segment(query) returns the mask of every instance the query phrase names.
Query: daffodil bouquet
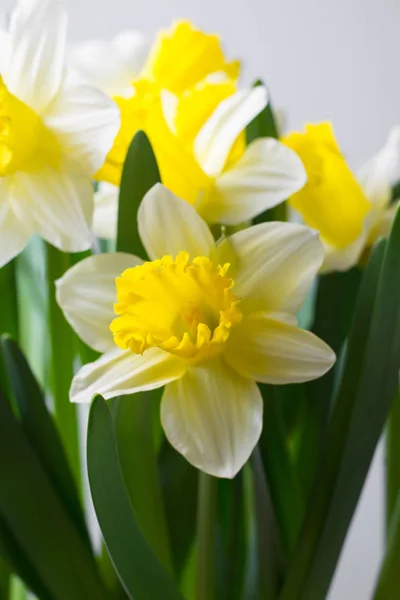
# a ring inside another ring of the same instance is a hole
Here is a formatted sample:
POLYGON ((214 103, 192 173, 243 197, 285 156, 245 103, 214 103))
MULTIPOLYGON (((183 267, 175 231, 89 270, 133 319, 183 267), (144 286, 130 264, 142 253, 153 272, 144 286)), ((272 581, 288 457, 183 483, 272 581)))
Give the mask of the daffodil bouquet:
POLYGON ((396 214, 400 188, 400 129, 393 129, 384 148, 358 172, 352 172, 336 140, 331 123, 307 124, 302 132, 285 132, 262 81, 247 89, 240 84, 240 62, 226 59, 219 39, 182 20, 150 42, 137 32, 125 31, 110 42, 96 41, 66 47, 66 17, 60 3, 51 0, 19 0, 0 36, 0 293, 0 599, 58 600, 325 600, 378 441, 384 433, 387 441, 387 552, 371 600, 395 600, 400 594, 400 402, 398 384, 400 361, 400 214, 396 214))

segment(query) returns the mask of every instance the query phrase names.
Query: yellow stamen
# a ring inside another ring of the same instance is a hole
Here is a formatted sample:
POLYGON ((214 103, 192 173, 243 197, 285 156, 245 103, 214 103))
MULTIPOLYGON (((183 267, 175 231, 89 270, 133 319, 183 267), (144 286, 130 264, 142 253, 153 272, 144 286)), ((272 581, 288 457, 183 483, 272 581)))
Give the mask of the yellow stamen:
POLYGON ((140 354, 150 347, 159 347, 191 363, 197 363, 217 355, 222 349, 230 334, 231 328, 241 320, 242 314, 238 306, 239 300, 232 291, 234 283, 226 274, 230 265, 213 265, 209 258, 199 256, 190 261, 188 253, 182 251, 175 259, 167 255, 160 259, 126 270, 116 281, 118 301, 114 308, 117 317, 110 326, 116 344, 124 350, 129 349, 135 353, 140 354))

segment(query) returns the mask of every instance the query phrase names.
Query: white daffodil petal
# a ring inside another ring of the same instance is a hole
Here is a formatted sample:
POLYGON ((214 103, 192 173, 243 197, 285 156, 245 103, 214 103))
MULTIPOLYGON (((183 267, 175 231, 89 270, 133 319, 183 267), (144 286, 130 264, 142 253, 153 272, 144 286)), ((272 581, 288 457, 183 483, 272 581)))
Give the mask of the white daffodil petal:
POLYGON ((93 190, 91 182, 88 178, 53 169, 47 167, 37 171, 27 172, 17 172, 13 177, 13 189, 12 193, 15 198, 15 209, 21 221, 30 222, 34 231, 53 245, 66 252, 79 252, 87 249, 91 246, 93 237, 91 230, 93 207, 93 190))
POLYGON ((268 99, 267 89, 261 85, 250 90, 241 90, 222 101, 201 129, 194 142, 194 150, 196 158, 204 171, 210 176, 218 176, 223 168, 233 144, 239 135, 261 110, 267 105, 268 99))
POLYGON ((7 185, 4 180, 0 180, 0 192, 1 196, 0 207, 0 268, 20 253, 28 242, 33 232, 28 228, 26 223, 18 219, 12 207, 13 197, 7 197, 8 193, 7 185))
POLYGON ((69 64, 78 71, 92 84, 112 97, 118 96, 130 97, 134 94, 133 81, 138 78, 146 60, 149 50, 149 43, 142 34, 134 31, 122 32, 111 41, 93 40, 76 45, 69 53, 69 64))
POLYGON ((280 384, 299 383, 312 380, 321 376, 331 368, 335 361, 335 354, 325 343, 312 333, 298 328, 286 323, 272 319, 268 313, 255 313, 244 319, 240 325, 234 328, 228 342, 224 357, 230 365, 244 377, 250 378, 267 384, 280 384))
POLYGON ((120 112, 115 102, 99 90, 79 82, 71 71, 66 78, 56 99, 52 104, 49 112, 45 115, 44 124, 56 135, 63 154, 69 162, 71 170, 89 176, 93 175, 102 165, 111 147, 120 125, 120 112))
POLYGON ((357 264, 360 258, 367 241, 368 235, 368 230, 365 228, 361 235, 352 243, 342 249, 338 249, 334 247, 322 240, 324 248, 324 260, 320 270, 321 274, 338 271, 342 272, 348 270, 357 264))
POLYGON ((158 388, 183 376, 186 370, 186 364, 172 355, 157 348, 150 348, 142 355, 135 354, 130 351, 123 351, 118 348, 114 348, 95 361, 84 366, 80 369, 73 379, 70 391, 70 401, 78 403, 86 403, 90 402, 94 394, 99 393, 106 399, 115 397, 158 388))
POLYGON ((115 240, 117 235, 118 206, 119 188, 116 186, 107 182, 100 182, 98 191, 95 193, 94 202, 93 231, 97 237, 111 240, 115 240))
POLYGON ((81 261, 68 270, 56 283, 56 295, 57 301, 70 325, 87 344, 99 352, 105 352, 114 347, 113 337, 109 326, 115 317, 114 304, 117 300, 115 279, 126 269, 137 265, 143 262, 140 258, 126 253, 112 253, 91 256, 81 261))
POLYGON ((138 228, 144 246, 151 260, 161 257, 166 254, 176 256, 180 251, 185 250, 193 257, 198 256, 208 256, 215 246, 212 235, 206 224, 193 207, 173 194, 170 190, 160 184, 156 184, 144 197, 138 211, 138 228))
POLYGON ((373 203, 374 207, 386 207, 390 201, 391 195, 391 186, 400 181, 400 127, 394 127, 390 133, 387 141, 384 147, 371 159, 361 168, 358 174, 358 179, 368 199, 373 203))
POLYGON ((275 311, 295 314, 303 304, 309 289, 323 261, 323 247, 316 232, 305 226, 292 223, 269 222, 260 224, 233 234, 216 249, 223 257, 224 262, 231 262, 232 267, 229 273, 235 280, 234 292, 241 298, 241 302, 247 311, 275 311))
POLYGON ((62 82, 66 37, 67 18, 59 3, 49 0, 19 0, 16 8, 11 14, 9 32, 9 53, 3 64, 2 77, 9 91, 37 112, 42 112, 55 96, 59 89, 62 82))
POLYGON ((251 143, 237 163, 217 178, 215 196, 212 201, 207 204, 203 215, 207 222, 220 222, 228 224, 235 224, 242 223, 253 218, 264 211, 275 206, 303 187, 307 178, 302 162, 295 152, 277 140, 270 138, 262 138, 251 143))
POLYGON ((194 466, 211 475, 230 478, 234 477, 248 459, 258 440, 262 429, 262 413, 263 407, 260 391, 253 381, 242 378, 221 360, 214 360, 203 366, 191 368, 183 378, 168 385, 164 392, 161 405, 161 420, 166 435, 171 444, 194 466))

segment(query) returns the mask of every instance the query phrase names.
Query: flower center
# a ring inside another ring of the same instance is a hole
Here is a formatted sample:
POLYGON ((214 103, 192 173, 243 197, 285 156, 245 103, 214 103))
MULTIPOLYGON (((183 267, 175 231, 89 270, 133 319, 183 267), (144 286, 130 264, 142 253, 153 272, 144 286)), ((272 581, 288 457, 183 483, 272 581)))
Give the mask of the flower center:
POLYGON ((235 282, 226 275, 229 264, 214 266, 208 257, 195 257, 190 263, 188 253, 180 252, 175 260, 169 256, 128 269, 116 280, 118 301, 114 308, 117 317, 112 322, 110 328, 114 335, 114 341, 121 349, 129 349, 135 353, 141 354, 149 347, 159 347, 192 363, 205 360, 220 353, 230 334, 231 328, 241 320, 242 314, 238 306, 239 300, 231 291, 235 282))
POLYGON ((31 168, 38 164, 38 161, 53 164, 59 156, 58 145, 54 137, 44 124, 39 116, 28 106, 9 92, 0 75, 0 176, 5 176, 13 173, 17 170, 31 168))

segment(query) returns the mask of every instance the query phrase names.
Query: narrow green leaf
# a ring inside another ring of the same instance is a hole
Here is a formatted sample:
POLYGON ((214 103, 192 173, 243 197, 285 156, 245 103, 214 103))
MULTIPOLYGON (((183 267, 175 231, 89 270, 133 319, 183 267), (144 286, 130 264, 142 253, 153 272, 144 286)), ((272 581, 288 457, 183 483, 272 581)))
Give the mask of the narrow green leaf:
POLYGON ((62 276, 71 265, 69 254, 63 253, 49 244, 46 244, 48 297, 48 325, 50 336, 51 358, 50 386, 54 404, 54 412, 56 421, 76 483, 81 484, 81 474, 78 429, 77 412, 77 406, 69 402, 69 390, 74 372, 75 349, 74 334, 56 301, 55 294, 55 281, 62 276))
MULTIPOLYGON (((267 105, 249 124, 246 129, 246 142, 248 144, 257 139, 265 137, 279 138, 279 132, 271 101, 267 105)), ((286 221, 286 203, 283 203, 269 210, 265 211, 254 219, 254 223, 261 223, 267 221, 286 221)), ((261 80, 257 80, 254 84, 254 88, 264 84, 261 80)))
POLYGON ((57 491, 68 512, 85 539, 89 543, 84 517, 76 487, 59 435, 45 404, 44 396, 25 359, 17 344, 11 338, 2 336, 1 344, 2 350, 11 386, 17 405, 22 426, 29 441, 54 487, 57 491))
POLYGON ((197 578, 196 580, 197 600, 214 600, 215 596, 216 544, 216 530, 218 487, 218 479, 200 471, 199 472, 198 500, 197 507, 197 578))
POLYGON ((109 409, 101 396, 96 396, 92 404, 89 420, 87 444, 87 460, 89 480, 93 502, 105 542, 115 567, 126 590, 130 597, 136 600, 181 600, 181 596, 148 545, 137 521, 129 497, 120 465, 112 418, 109 409))
MULTIPOLYGON (((362 273, 359 269, 354 268, 347 272, 323 275, 319 277, 316 297, 314 322, 312 328, 313 333, 326 342, 335 352, 339 356, 351 324, 355 303, 361 279, 362 273)), ((298 460, 298 468, 303 489, 308 494, 313 483, 318 461, 325 436, 328 419, 331 409, 332 395, 334 382, 339 363, 322 377, 307 384, 302 434, 298 460)))
MULTIPOLYGON (((257 139, 264 137, 271 137, 277 139, 279 138, 279 133, 271 102, 269 101, 267 105, 249 124, 246 129, 246 140, 248 144, 257 139)), ((254 87, 260 86, 265 84, 260 80, 258 80, 254 83, 254 87)))
POLYGON ((16 268, 15 259, 0 269, 0 296, 1 300, 0 323, 0 333, 8 333, 17 338, 19 329, 18 316, 18 309, 16 283, 16 268))
POLYGON ((0 555, 4 560, 0 559, 0 572, 8 577, 0 578, 0 599, 8 600, 10 596, 6 591, 10 591, 11 581, 11 572, 19 576, 36 596, 42 600, 51 600, 51 596, 45 587, 21 548, 17 543, 7 525, 0 515, 0 555))
POLYGON ((400 214, 398 212, 387 246, 383 240, 375 248, 366 273, 363 279, 348 342, 347 353, 335 406, 327 436, 326 450, 323 454, 319 471, 299 545, 281 599, 321 600, 325 597, 337 563, 344 540, 361 492, 368 470, 397 386, 398 371, 400 366, 400 214))
POLYGON ((170 444, 164 437, 158 460, 161 486, 172 556, 175 572, 180 579, 189 557, 196 535, 196 519, 198 484, 198 473, 170 444))
POLYGON ((137 211, 141 201, 149 189, 161 180, 156 159, 150 143, 144 131, 138 131, 134 137, 128 150, 123 169, 120 187, 117 237, 117 251, 132 253, 144 258, 147 256, 139 235, 137 225, 137 211))
MULTIPOLYGON (((121 465, 130 497, 141 527, 148 542, 165 568, 171 572, 171 564, 168 539, 160 488, 154 440, 152 434, 151 403, 150 399, 155 395, 150 393, 139 393, 132 396, 125 396, 115 400, 115 425, 121 465)), ((137 221, 137 212, 143 197, 152 186, 161 181, 156 160, 150 143, 145 133, 140 130, 134 137, 129 148, 123 169, 120 188, 118 220, 117 250, 147 258, 146 254, 139 235, 137 221)))
POLYGON ((283 577, 284 566, 283 551, 277 521, 269 487, 265 475, 259 446, 256 446, 251 458, 251 463, 253 471, 255 509, 258 554, 259 596, 260 600, 275 600, 278 596, 279 591, 283 577))
POLYGON ((375 600, 393 600, 397 597, 399 590, 400 554, 400 491, 397 500, 393 509, 392 518, 389 530, 387 549, 383 563, 380 572, 379 577, 373 598, 375 600))
POLYGON ((86 600, 91 597, 100 600, 106 600, 107 595, 99 576, 94 558, 71 519, 65 511, 43 469, 13 414, 4 396, 0 394, 0 515, 6 523, 14 539, 32 565, 36 573, 54 600, 86 600))
MULTIPOLYGON (((283 399, 281 395, 282 390, 275 386, 260 385, 264 401, 264 409, 263 428, 259 445, 268 483, 270 488, 271 497, 278 524, 284 552, 286 557, 291 556, 297 542, 304 516, 305 508, 305 502, 299 479, 294 467, 287 445, 285 427, 281 411, 281 403, 283 399)), ((295 406, 301 398, 297 395, 289 399, 295 406)), ((301 386, 293 386, 292 395, 297 392, 301 394, 301 386)))
POLYGON ((400 396, 399 389, 397 389, 393 402, 387 426, 386 437, 386 527, 388 534, 397 501, 400 493, 400 396))

